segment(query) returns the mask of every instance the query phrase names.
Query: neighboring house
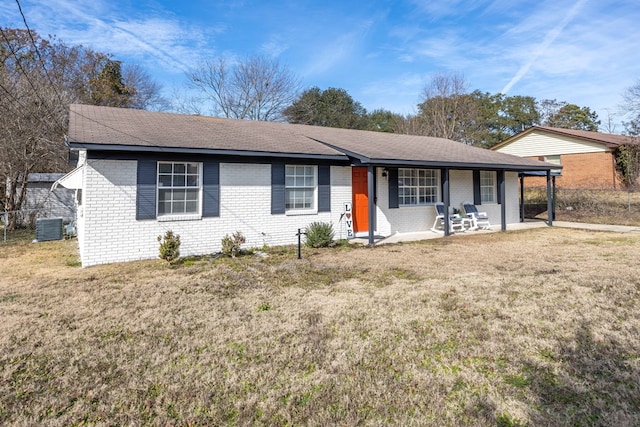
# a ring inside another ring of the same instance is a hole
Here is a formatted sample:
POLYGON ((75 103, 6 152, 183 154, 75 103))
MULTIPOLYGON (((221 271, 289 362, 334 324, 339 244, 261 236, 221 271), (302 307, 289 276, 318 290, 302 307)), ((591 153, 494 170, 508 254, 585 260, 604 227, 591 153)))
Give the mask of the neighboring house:
MULTIPOLYGON (((493 147, 494 151, 528 158, 541 160, 562 166, 562 175, 556 178, 557 187, 568 188, 613 189, 620 188, 620 180, 616 168, 615 152, 622 145, 637 143, 631 138, 626 136, 578 130, 534 126, 520 133, 493 147)), ((543 178, 527 178, 527 185, 539 186, 546 185, 543 178)))
POLYGON ((434 203, 442 200, 447 208, 459 208, 467 199, 482 207, 504 231, 509 223, 519 222, 518 171, 550 171, 555 165, 469 146, 445 139, 333 128, 185 115, 82 105, 71 105, 67 144, 80 152, 78 168, 65 179, 81 189, 77 218, 78 242, 82 266, 159 257, 158 237, 170 229, 181 236, 181 255, 195 255, 218 252, 224 235, 239 231, 245 235, 248 248, 296 243, 298 230, 315 221, 331 222, 338 238, 347 238, 352 224, 354 234, 367 236, 371 244, 379 235, 430 230, 435 219, 434 203))
POLYGON ((25 198, 22 204, 21 210, 25 212, 24 220, 33 220, 37 218, 45 217, 49 218, 56 217, 62 217, 64 222, 72 222, 75 218, 75 213, 74 190, 60 187, 52 190, 52 185, 66 174, 59 173, 30 173, 27 177, 27 185, 25 198))

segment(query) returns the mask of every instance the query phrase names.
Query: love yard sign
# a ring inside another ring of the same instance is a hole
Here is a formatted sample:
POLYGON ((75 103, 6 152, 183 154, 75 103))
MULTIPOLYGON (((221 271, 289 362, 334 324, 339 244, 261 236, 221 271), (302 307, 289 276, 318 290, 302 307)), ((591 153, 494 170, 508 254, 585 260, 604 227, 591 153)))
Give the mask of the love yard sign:
POLYGON ((353 220, 352 203, 348 202, 347 201, 344 205, 344 214, 345 222, 346 226, 347 238, 353 238, 354 236, 353 220))

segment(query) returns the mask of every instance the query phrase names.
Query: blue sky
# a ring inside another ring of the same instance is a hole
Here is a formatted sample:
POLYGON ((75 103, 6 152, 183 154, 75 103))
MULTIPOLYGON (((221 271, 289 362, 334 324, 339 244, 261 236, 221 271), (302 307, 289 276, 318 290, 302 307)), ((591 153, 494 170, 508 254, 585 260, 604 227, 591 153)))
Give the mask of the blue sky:
MULTIPOLYGON (((43 36, 54 35, 69 44, 80 44, 111 54, 117 59, 142 66, 164 86, 167 95, 185 83, 184 72, 201 61, 219 55, 241 59, 253 54, 266 54, 277 58, 299 76, 304 88, 314 86, 343 88, 368 109, 383 108, 402 114, 414 113, 422 91, 434 73, 458 73, 464 76, 470 87, 486 92, 533 96, 537 99, 555 99, 589 107, 598 112, 604 124, 608 113, 617 114, 624 89, 640 79, 640 5, 637 0, 490 0, 306 1, 239 0, 235 1, 171 0, 90 0, 19 0, 29 26, 43 36)), ((25 28, 15 0, 1 0, 0 5, 0 26, 25 28)), ((623 119, 618 113, 614 121, 623 119)))

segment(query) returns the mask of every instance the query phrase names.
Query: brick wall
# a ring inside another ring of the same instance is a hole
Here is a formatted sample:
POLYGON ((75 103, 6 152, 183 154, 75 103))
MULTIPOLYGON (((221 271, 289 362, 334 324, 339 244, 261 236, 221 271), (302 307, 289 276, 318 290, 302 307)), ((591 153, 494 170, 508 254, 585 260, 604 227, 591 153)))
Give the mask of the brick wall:
MULTIPOLYGON (((556 184, 558 188, 577 188, 600 189, 611 189, 620 188, 620 183, 616 174, 613 154, 609 152, 595 152, 591 153, 567 154, 561 155, 562 171, 562 176, 556 178, 556 184)), ((526 187, 542 187, 546 186, 546 178, 529 177, 525 181, 526 187)))
POLYGON ((238 230, 247 238, 246 248, 297 243, 296 233, 298 228, 304 228, 313 221, 331 222, 338 233, 342 226, 340 219, 344 202, 351 201, 351 169, 347 167, 331 167, 331 212, 300 215, 271 215, 271 203, 270 190, 271 170, 269 164, 220 164, 220 217, 194 220, 136 220, 136 192, 137 162, 121 160, 88 160, 85 167, 83 203, 79 212, 79 247, 83 266, 107 263, 157 258, 159 249, 157 237, 170 230, 181 236, 180 252, 183 256, 215 253, 221 249, 221 238, 238 230))
MULTIPOLYGON (((87 160, 84 170, 84 187, 82 205, 78 210, 78 240, 83 267, 106 263, 158 258, 159 244, 156 237, 170 230, 181 236, 181 256, 198 255, 218 252, 221 248, 221 238, 238 230, 247 238, 246 247, 258 247, 297 243, 296 229, 304 228, 314 221, 332 222, 337 238, 346 238, 345 222, 341 216, 345 203, 352 200, 350 167, 331 167, 331 211, 314 214, 271 214, 271 166, 267 164, 220 164, 220 217, 191 220, 136 220, 136 194, 137 162, 132 160, 87 160)), ((435 216, 434 206, 401 207, 396 209, 388 209, 388 177, 382 177, 382 170, 378 169, 377 234, 389 235, 398 232, 427 231, 432 227, 435 216)), ((451 206, 459 208, 464 200, 473 200, 472 175, 471 171, 451 171, 451 206)), ((506 173, 507 224, 519 221, 517 174, 506 173)), ((488 213, 494 225, 500 225, 500 204, 483 204, 481 210, 488 213)))

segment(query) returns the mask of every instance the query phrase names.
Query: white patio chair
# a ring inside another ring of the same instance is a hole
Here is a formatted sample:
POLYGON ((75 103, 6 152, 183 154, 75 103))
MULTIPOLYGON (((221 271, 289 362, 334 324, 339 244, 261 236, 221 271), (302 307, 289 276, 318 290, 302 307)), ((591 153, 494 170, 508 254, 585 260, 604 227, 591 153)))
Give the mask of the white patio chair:
POLYGON ((491 226, 488 216, 486 212, 479 212, 477 208, 473 203, 469 202, 464 202, 463 207, 466 217, 471 220, 471 230, 484 229, 489 229, 491 226))
MULTIPOLYGON (((444 205, 441 201, 434 204, 437 214, 433 225, 431 230, 435 232, 439 232, 444 231, 444 224, 445 218, 444 205)), ((449 226, 449 230, 453 232, 462 232, 466 231, 465 223, 465 219, 456 214, 448 214, 449 226)))

